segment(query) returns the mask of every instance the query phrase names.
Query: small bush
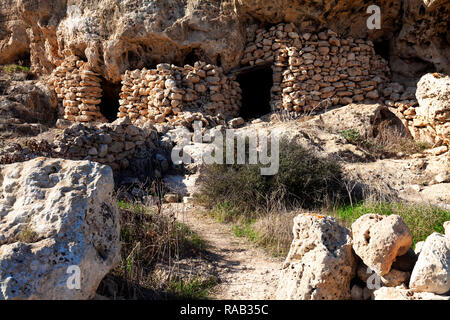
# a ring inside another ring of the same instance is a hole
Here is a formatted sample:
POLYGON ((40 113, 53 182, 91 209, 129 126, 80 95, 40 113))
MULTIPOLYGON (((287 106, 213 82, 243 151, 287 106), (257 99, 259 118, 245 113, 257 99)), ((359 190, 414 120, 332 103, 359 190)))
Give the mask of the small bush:
POLYGON ((347 141, 347 142, 355 144, 360 142, 363 140, 359 133, 354 129, 347 129, 340 132, 340 133, 347 141))
POLYGON ((216 164, 204 166, 199 179, 200 184, 199 191, 195 196, 198 202, 210 208, 215 208, 215 214, 219 214, 222 218, 226 220, 224 213, 230 216, 229 208, 233 208, 231 215, 251 215, 263 211, 269 212, 281 206, 292 207, 299 206, 311 208, 320 206, 329 201, 333 202, 346 195, 342 182, 342 175, 340 166, 336 161, 319 157, 297 143, 280 140, 280 151, 279 168, 278 173, 272 176, 264 176, 260 174, 260 166, 247 164, 239 165, 216 164), (224 208, 225 203, 228 208, 224 208))
POLYGON ((250 221, 243 224, 235 224, 232 229, 236 237, 245 237, 253 241, 257 242, 260 237, 260 236, 256 230, 254 229, 252 225, 254 222, 250 221))
POLYGON ((27 225, 28 226, 23 227, 18 234, 16 240, 21 242, 28 243, 33 243, 38 241, 39 239, 39 235, 35 232, 27 225))

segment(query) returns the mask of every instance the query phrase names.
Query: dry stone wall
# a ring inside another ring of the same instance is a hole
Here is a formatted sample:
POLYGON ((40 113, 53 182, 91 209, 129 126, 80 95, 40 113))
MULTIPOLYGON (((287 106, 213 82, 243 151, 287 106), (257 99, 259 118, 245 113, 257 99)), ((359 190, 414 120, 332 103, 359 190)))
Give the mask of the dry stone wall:
POLYGON ((217 116, 223 120, 238 115, 240 109, 241 89, 233 76, 224 75, 222 68, 203 62, 196 62, 193 66, 187 65, 183 67, 167 64, 158 64, 156 69, 127 71, 122 77, 122 91, 120 95, 118 118, 128 117, 134 122, 138 120, 149 120, 153 123, 167 122, 177 124, 186 122, 190 123, 195 120, 195 114, 199 112, 206 115, 217 116))
POLYGON ((96 126, 88 124, 75 124, 65 129, 61 134, 57 136, 55 141, 56 149, 56 153, 65 158, 77 160, 89 160, 109 165, 115 172, 130 168, 132 161, 136 162, 140 159, 147 160, 153 159, 157 149, 157 145, 158 134, 151 126, 139 127, 132 124, 128 118, 123 119, 119 119, 112 123, 106 123, 96 126))
POLYGON ((253 26, 247 28, 247 45, 240 65, 245 66, 272 65, 274 86, 271 91, 271 102, 273 110, 285 110, 298 112, 311 110, 333 105, 342 105, 369 100, 377 100, 379 96, 379 86, 389 78, 389 69, 386 61, 375 53, 373 42, 359 39, 347 38, 340 38, 335 32, 331 31, 316 33, 299 33, 294 24, 279 24, 268 29, 257 29, 253 26))
POLYGON ((106 121, 99 108, 101 101, 102 94, 101 81, 98 74, 88 69, 87 64, 74 55, 70 55, 54 70, 48 79, 47 82, 51 89, 55 91, 59 100, 62 101, 64 119, 71 121, 83 122, 106 121))

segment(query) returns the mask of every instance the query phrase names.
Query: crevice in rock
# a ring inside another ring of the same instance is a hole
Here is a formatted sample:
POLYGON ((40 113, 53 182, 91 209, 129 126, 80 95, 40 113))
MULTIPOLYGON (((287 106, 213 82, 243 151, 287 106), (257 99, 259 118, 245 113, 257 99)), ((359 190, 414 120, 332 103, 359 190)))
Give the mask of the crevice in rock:
POLYGON ((192 66, 198 61, 202 61, 205 59, 205 55, 202 49, 198 48, 194 48, 189 51, 186 54, 183 61, 183 65, 188 64, 192 66))

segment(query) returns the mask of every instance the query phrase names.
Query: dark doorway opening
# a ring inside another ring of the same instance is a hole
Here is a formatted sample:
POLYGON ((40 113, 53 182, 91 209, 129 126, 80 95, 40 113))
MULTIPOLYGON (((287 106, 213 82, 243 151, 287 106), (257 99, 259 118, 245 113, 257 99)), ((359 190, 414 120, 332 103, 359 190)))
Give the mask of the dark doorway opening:
POLYGON ((375 53, 382 57, 387 61, 389 61, 390 53, 390 41, 388 40, 381 40, 383 41, 374 42, 374 47, 375 53))
POLYGON ((121 87, 120 83, 116 84, 103 79, 101 86, 103 91, 102 96, 101 102, 99 106, 100 108, 100 112, 104 115, 107 120, 111 122, 117 119, 117 115, 119 108, 119 103, 121 87))
POLYGON ((271 66, 258 66, 245 71, 241 71, 237 77, 237 81, 238 81, 242 90, 242 100, 240 112, 240 116, 246 120, 248 120, 260 117, 271 112, 270 99, 271 101, 271 89, 273 85, 273 72, 271 66))

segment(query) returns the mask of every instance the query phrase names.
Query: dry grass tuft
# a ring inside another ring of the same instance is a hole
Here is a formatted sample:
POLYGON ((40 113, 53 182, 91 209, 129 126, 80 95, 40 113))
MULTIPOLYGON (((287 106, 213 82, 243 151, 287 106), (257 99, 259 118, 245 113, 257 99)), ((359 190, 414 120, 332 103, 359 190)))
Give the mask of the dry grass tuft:
POLYGON ((339 132, 348 142, 356 145, 364 150, 376 158, 389 158, 401 155, 405 156, 420 152, 432 146, 425 143, 415 141, 403 126, 397 125, 392 122, 392 120, 386 120, 379 123, 374 129, 375 134, 374 137, 365 138, 359 135, 357 131, 353 129, 349 129, 339 132))

